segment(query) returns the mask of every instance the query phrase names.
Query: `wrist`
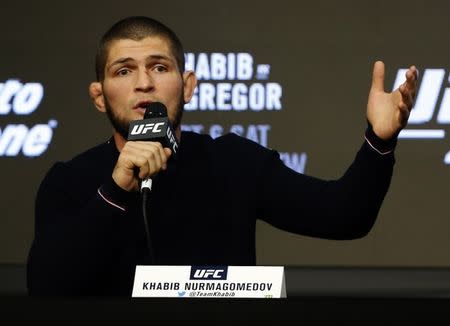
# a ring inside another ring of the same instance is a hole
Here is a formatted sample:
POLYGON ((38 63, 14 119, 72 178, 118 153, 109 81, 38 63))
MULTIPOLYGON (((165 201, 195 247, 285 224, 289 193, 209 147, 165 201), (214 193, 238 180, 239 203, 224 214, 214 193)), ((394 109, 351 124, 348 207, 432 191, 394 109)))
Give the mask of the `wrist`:
POLYGON ((379 154, 384 155, 388 154, 394 151, 395 148, 397 143, 397 138, 398 134, 397 134, 392 137, 388 139, 384 139, 379 137, 375 132, 373 129, 372 125, 368 122, 368 126, 365 132, 365 139, 372 149, 378 152, 379 154))
POLYGON ((133 193, 127 191, 123 189, 116 183, 112 177, 107 180, 100 186, 98 190, 98 194, 109 204, 124 211, 127 211, 128 204, 133 196, 133 193))

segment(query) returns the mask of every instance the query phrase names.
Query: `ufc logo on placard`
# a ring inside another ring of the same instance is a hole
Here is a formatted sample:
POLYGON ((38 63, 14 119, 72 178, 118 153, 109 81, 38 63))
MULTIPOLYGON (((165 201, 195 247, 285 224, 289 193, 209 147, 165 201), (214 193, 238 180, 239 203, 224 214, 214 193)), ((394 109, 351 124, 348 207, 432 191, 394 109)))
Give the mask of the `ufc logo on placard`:
POLYGON ((190 279, 206 279, 217 280, 226 279, 227 275, 227 267, 221 268, 204 268, 192 267, 191 270, 191 275, 190 279))

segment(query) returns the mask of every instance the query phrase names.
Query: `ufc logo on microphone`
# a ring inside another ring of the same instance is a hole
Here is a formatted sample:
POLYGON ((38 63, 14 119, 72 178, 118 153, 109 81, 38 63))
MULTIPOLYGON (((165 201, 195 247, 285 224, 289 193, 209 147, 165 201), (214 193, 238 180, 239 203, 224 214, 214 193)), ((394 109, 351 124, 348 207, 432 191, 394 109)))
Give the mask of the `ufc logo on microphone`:
POLYGON ((152 123, 140 124, 134 125, 130 134, 133 135, 135 135, 146 134, 147 132, 158 133, 162 131, 161 126, 165 125, 164 124, 163 122, 159 123, 152 123))
POLYGON ((218 267, 204 266, 206 267, 193 267, 195 266, 191 267, 191 274, 190 279, 200 279, 221 280, 225 280, 227 277, 227 266, 218 268, 218 267))

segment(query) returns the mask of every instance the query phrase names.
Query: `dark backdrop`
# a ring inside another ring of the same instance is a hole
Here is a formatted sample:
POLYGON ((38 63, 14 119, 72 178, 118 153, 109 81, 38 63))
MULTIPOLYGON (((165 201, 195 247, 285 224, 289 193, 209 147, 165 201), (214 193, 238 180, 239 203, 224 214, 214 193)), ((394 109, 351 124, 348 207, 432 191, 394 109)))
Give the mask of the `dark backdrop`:
POLYGON ((192 1, 188 2, 140 1, 84 1, 70 2, 48 1, 3 1, 0 5, 1 55, 0 74, 0 169, 2 184, 0 207, 0 263, 24 263, 33 235, 33 204, 38 185, 54 161, 69 159, 78 153, 108 138, 112 132, 105 116, 95 110, 88 96, 88 85, 94 78, 94 58, 96 45, 103 32, 115 21, 128 15, 147 15, 161 20, 177 32, 184 43, 186 52, 198 60, 201 56, 209 67, 201 66, 206 76, 201 83, 226 97, 213 109, 209 101, 185 113, 184 128, 209 133, 234 131, 280 151, 285 162, 298 171, 326 179, 339 178, 350 164, 362 142, 366 125, 365 112, 373 62, 382 59, 386 65, 386 90, 392 89, 399 70, 415 63, 428 84, 421 83, 419 93, 424 100, 417 123, 408 125, 408 129, 432 130, 439 135, 434 138, 400 139, 396 152, 397 161, 391 186, 372 232, 364 239, 352 241, 336 241, 313 239, 284 232, 263 223, 257 225, 258 264, 291 265, 386 266, 450 267, 449 161, 444 162, 449 149, 450 102, 445 101, 448 79, 450 46, 448 40, 450 3, 442 1, 314 1, 308 2, 276 1, 192 1), (253 107, 244 110, 228 109, 230 103, 246 97, 245 90, 227 100, 235 86, 246 89, 253 107), (243 52, 242 58, 251 58, 251 75, 247 78, 244 64, 240 68, 228 60, 243 52), (229 72, 221 79, 222 59, 227 58, 229 72), (271 95, 271 104, 260 102, 271 95), (242 80, 233 78, 239 69, 242 80), (213 59, 220 63, 213 67, 213 59))

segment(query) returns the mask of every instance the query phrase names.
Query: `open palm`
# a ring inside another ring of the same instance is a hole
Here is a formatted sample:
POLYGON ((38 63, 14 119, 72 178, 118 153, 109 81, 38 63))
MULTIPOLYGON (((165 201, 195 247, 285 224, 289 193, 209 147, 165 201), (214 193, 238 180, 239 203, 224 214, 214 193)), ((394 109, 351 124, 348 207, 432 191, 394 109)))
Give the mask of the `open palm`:
POLYGON ((384 91, 384 80, 385 68, 383 62, 378 61, 374 64, 372 84, 369 95, 367 109, 367 118, 371 124, 376 135, 382 139, 386 140, 390 139, 398 134, 402 128, 406 126, 413 104, 417 90, 417 76, 418 72, 415 66, 411 66, 406 73, 406 81, 390 94, 384 91))

